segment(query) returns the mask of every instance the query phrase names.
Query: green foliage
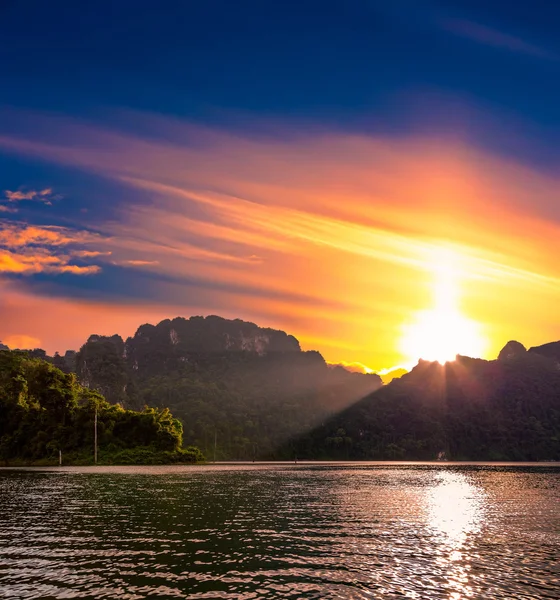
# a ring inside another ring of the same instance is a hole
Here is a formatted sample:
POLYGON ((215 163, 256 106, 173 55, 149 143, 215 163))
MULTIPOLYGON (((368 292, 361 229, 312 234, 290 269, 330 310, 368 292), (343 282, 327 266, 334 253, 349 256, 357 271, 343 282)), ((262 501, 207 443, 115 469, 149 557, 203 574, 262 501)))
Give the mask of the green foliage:
POLYGON ((94 435, 94 423, 96 412, 100 462, 115 464, 162 464, 172 462, 192 462, 202 459, 197 449, 181 450, 183 433, 181 421, 173 417, 168 408, 147 408, 139 412, 125 409, 117 404, 110 404, 98 393, 78 385, 75 375, 63 372, 50 363, 31 357, 25 352, 0 351, 0 460, 29 462, 57 460, 59 451, 63 454, 66 463, 72 460, 79 462, 93 461, 94 435))
POLYGON ((205 459, 199 449, 194 447, 188 447, 185 449, 178 449, 174 451, 160 451, 147 447, 137 447, 135 448, 122 450, 118 452, 104 455, 101 458, 104 464, 125 465, 156 465, 175 464, 194 463, 201 462, 205 459))
POLYGON ((120 336, 105 337, 92 335, 76 356, 74 361, 75 367, 80 376, 80 380, 84 385, 97 389, 110 403, 119 403, 126 405, 128 397, 126 392, 128 379, 124 355, 124 343, 120 336))

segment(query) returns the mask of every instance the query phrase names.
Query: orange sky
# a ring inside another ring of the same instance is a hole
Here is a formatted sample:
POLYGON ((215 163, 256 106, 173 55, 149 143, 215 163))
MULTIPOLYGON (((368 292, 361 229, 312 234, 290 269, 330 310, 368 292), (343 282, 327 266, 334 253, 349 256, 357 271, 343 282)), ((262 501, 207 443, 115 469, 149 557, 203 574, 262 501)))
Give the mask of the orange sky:
MULTIPOLYGON (((270 137, 244 137, 154 117, 143 117, 160 135, 144 139, 72 121, 31 116, 45 127, 56 127, 57 135, 50 141, 0 137, 0 148, 19 156, 48 161, 59 167, 76 168, 123 186, 128 192, 111 218, 90 221, 86 212, 80 222, 39 224, 16 217, 0 231, 0 273, 0 339, 15 345, 26 338, 50 351, 79 347, 90 333, 131 335, 140 323, 178 315, 213 314, 246 319, 293 333, 306 349, 318 349, 329 362, 360 362, 375 370, 413 364, 418 358, 403 350, 403 332, 425 311, 441 311, 443 293, 453 314, 474 324, 482 341, 481 355, 492 359, 510 338, 531 346, 560 338, 560 267, 556 258, 560 250, 560 224, 553 212, 560 203, 559 180, 508 159, 488 154, 459 140, 415 135, 398 139, 316 131, 270 137), (36 275, 47 272, 56 286, 56 276, 87 277, 92 290, 110 265, 144 273, 151 297, 136 297, 116 288, 114 297, 92 293, 91 299, 31 284, 36 275), (452 257, 452 269, 442 275, 441 263, 452 257)), ((466 336, 457 319, 448 322, 456 326, 458 353, 466 336)))

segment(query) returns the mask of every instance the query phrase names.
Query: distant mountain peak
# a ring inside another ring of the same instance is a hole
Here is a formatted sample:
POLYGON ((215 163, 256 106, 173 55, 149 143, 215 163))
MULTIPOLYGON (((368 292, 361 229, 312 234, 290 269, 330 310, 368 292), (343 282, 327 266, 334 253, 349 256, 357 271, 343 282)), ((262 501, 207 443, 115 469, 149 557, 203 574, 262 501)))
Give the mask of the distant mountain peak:
POLYGON ((511 339, 504 347, 500 352, 498 356, 498 361, 504 361, 511 360, 524 355, 527 351, 524 345, 517 341, 511 339))
POLYGON ((189 318, 177 317, 173 319, 166 319, 155 325, 145 324, 139 327, 135 335, 127 340, 127 346, 132 346, 135 342, 165 344, 176 348, 177 352, 249 352, 261 355, 277 352, 301 352, 299 341, 293 336, 287 334, 283 331, 259 326, 253 323, 239 319, 230 320, 214 315, 208 316, 194 316, 189 318))

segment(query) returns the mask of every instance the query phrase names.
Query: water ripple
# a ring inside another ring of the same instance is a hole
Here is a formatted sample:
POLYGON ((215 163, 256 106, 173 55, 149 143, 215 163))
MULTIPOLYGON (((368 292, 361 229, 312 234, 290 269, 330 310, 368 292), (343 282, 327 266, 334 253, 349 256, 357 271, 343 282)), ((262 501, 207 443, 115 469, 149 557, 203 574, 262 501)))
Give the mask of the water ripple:
POLYGON ((168 598, 223 599, 315 598, 508 599, 560 599, 560 469, 538 467, 381 466, 377 465, 297 466, 215 468, 71 469, 60 471, 0 471, 0 598, 21 599, 95 598, 120 599, 168 598))

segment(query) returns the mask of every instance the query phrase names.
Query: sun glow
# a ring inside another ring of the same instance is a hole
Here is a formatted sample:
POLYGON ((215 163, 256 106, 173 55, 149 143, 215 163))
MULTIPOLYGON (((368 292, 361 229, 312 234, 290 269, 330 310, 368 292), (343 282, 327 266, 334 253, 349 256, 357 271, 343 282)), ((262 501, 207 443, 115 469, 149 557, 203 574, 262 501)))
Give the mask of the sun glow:
POLYGON ((443 363, 454 360, 457 354, 478 357, 484 352, 486 343, 479 324, 464 316, 459 309, 460 277, 460 257, 451 249, 439 249, 434 253, 432 270, 434 274, 433 294, 434 298, 434 308, 418 312, 411 322, 404 324, 401 340, 401 350, 413 365, 420 358, 427 360, 443 363))

